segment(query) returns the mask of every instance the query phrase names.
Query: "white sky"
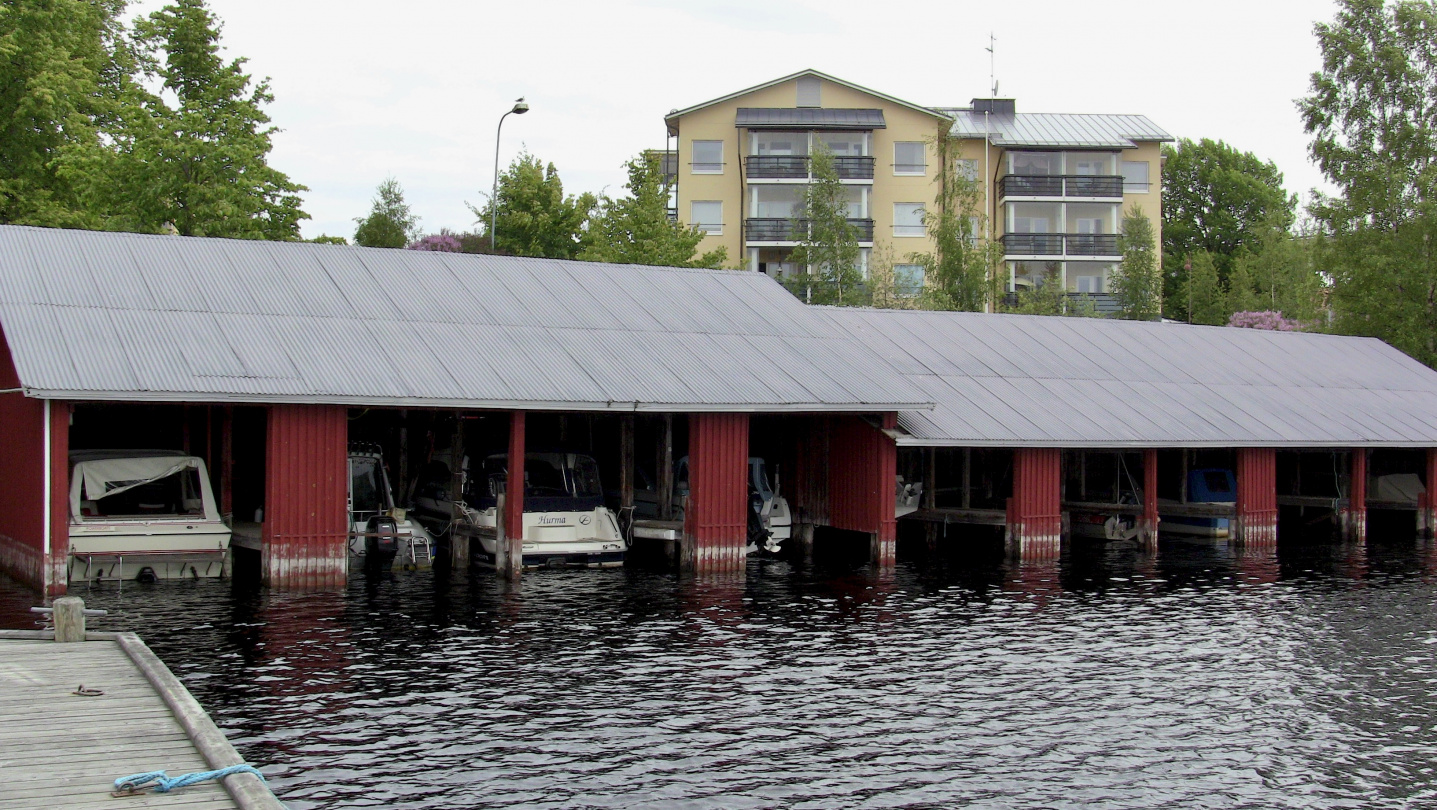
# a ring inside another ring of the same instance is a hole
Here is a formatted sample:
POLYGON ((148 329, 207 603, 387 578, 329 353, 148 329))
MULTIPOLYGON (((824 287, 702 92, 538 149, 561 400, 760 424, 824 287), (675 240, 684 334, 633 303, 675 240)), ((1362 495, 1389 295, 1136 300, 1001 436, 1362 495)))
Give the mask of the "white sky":
MULTIPOLYGON (((623 192, 623 162, 645 147, 664 146, 664 113, 810 67, 917 104, 962 105, 988 92, 988 33, 997 37, 996 70, 1002 96, 1016 97, 1019 112, 1141 113, 1177 137, 1216 138, 1276 162, 1290 191, 1304 192, 1324 181, 1307 157, 1307 139, 1295 106, 1320 62, 1311 24, 1334 16, 1334 0, 1128 0, 892 3, 839 0, 596 0, 410 1, 209 0, 221 20, 227 57, 245 56, 255 77, 270 76, 276 101, 267 110, 278 127, 271 164, 306 186, 304 235, 353 235, 354 219, 368 213, 375 186, 389 175, 398 179, 425 232, 471 229, 473 219, 464 202, 482 205, 493 178, 495 125, 517 96, 527 96, 532 112, 505 120, 500 169, 524 147, 557 167, 567 191, 623 192)), ((130 16, 161 7, 160 0, 133 3, 130 16)))

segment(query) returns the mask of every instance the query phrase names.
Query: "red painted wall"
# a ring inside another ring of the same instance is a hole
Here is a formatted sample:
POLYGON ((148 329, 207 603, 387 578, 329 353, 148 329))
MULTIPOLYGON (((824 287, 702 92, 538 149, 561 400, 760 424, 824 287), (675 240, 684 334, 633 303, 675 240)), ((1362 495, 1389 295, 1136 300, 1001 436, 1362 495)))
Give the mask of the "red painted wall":
POLYGON ((785 467, 784 494, 788 498, 796 520, 824 526, 829 525, 829 475, 830 420, 828 416, 818 415, 804 418, 790 436, 792 461, 785 467))
MULTIPOLYGON (((16 392, 0 394, 0 567, 12 576, 38 589, 45 589, 44 528, 44 402, 16 392)), ((4 335, 0 333, 0 388, 11 389, 21 387, 4 335)))
POLYGON ((1366 532, 1368 458, 1366 448, 1353 448, 1350 452, 1350 477, 1349 500, 1347 522, 1349 539, 1365 540, 1366 532))
POLYGON ((295 590, 332 590, 344 588, 347 574, 347 410, 341 406, 317 405, 271 405, 268 411, 265 510, 262 536, 264 581, 271 587, 295 590))
POLYGON ((1276 452, 1274 448, 1239 448, 1236 453, 1237 465, 1236 475, 1237 491, 1236 507, 1239 538, 1245 543, 1252 545, 1275 545, 1277 536, 1276 452))
MULTIPOLYGON (((894 559, 894 540, 896 536, 895 499, 897 452, 895 441, 861 417, 844 415, 831 417, 828 478, 829 486, 828 506, 830 525, 836 528, 876 534, 875 563, 892 566, 894 559)), ((882 414, 882 426, 891 429, 896 427, 896 413, 882 414)))
POLYGON ((689 416, 689 502, 685 517, 686 541, 692 549, 688 564, 699 573, 737 571, 744 569, 746 556, 748 493, 748 452, 749 418, 747 414, 703 414, 689 416))
POLYGON ((69 402, 51 401, 50 408, 51 497, 49 506, 51 515, 51 539, 46 582, 46 592, 50 597, 66 594, 68 578, 69 546, 69 430, 72 407, 69 402))
POLYGON ((1007 534, 1010 547, 1025 559, 1055 558, 1060 554, 1062 526, 1061 507, 1061 450, 1052 448, 1017 448, 1013 455, 1013 493, 1008 502, 1007 534))

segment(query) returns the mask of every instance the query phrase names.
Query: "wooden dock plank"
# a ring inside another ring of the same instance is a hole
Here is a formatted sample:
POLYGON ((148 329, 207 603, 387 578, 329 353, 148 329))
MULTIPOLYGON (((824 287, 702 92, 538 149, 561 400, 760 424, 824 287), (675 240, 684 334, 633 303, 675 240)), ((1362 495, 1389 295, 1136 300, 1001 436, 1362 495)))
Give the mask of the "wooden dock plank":
POLYGON ((69 643, 0 636, 0 769, 7 775, 0 785, 0 809, 46 807, 82 808, 106 806, 183 808, 234 808, 271 810, 281 806, 257 778, 245 774, 172 792, 117 799, 110 797, 114 779, 161 769, 173 777, 240 761, 182 686, 137 638, 121 633, 102 640, 69 643), (103 690, 102 695, 85 697, 72 694, 79 684, 103 690))

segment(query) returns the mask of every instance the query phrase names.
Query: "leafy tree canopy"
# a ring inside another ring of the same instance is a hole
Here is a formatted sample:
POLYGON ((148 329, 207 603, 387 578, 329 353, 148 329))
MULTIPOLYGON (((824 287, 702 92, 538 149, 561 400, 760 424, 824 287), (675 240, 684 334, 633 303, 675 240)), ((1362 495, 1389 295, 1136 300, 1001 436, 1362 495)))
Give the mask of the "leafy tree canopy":
POLYGON ((805 270, 787 281, 791 290, 807 303, 855 306, 869 302, 862 272, 857 228, 848 220, 848 190, 840 181, 832 151, 820 141, 811 156, 811 181, 804 189, 799 215, 791 225, 801 237, 791 259, 805 270))
POLYGON ((605 196, 601 198, 590 220, 583 249, 578 257, 586 260, 625 264, 638 264, 662 266, 719 268, 727 261, 727 253, 724 246, 695 257, 696 249, 705 234, 693 226, 684 226, 668 216, 668 188, 664 177, 661 156, 651 152, 646 152, 626 162, 628 196, 615 199, 605 196))
POLYGON ((1161 316, 1161 295, 1162 287, 1153 227, 1151 221, 1139 206, 1133 204, 1124 215, 1122 231, 1118 239, 1118 246, 1123 258, 1120 264, 1112 273, 1111 286, 1125 319, 1152 320, 1161 316))
POLYGON ((577 196, 565 196, 562 183, 553 163, 545 164, 525 151, 519 155, 499 178, 497 200, 491 200, 482 210, 469 206, 484 227, 488 227, 497 203, 496 252, 514 255, 566 259, 576 259, 584 247, 585 224, 598 202, 594 195, 586 192, 577 196))

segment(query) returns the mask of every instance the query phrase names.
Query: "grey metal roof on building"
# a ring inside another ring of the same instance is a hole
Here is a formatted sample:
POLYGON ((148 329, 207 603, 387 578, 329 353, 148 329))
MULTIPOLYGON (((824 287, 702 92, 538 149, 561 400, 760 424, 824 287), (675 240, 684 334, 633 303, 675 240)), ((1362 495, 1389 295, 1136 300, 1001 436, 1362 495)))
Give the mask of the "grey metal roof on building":
POLYGON ((937 108, 941 112, 954 118, 951 134, 959 138, 983 138, 986 126, 991 141, 998 146, 1014 147, 1110 148, 1115 149, 1133 148, 1138 142, 1173 141, 1173 137, 1142 115, 1018 113, 1014 115, 990 115, 985 125, 984 115, 970 109, 952 108, 937 108))
POLYGON ((1105 319, 823 308, 833 323, 894 365, 938 404, 932 411, 900 411, 901 446, 1177 447, 1300 446, 1437 446, 1437 373, 1377 339, 1105 319))
POLYGON ((726 411, 879 411, 931 407, 925 395, 885 363, 763 274, 319 245, 125 234, 0 226, 0 320, 23 388, 33 397, 76 400, 306 402, 343 404, 591 410, 726 411))
POLYGON ((887 128, 882 109, 812 108, 738 108, 735 127, 753 129, 809 128, 867 130, 887 128))

